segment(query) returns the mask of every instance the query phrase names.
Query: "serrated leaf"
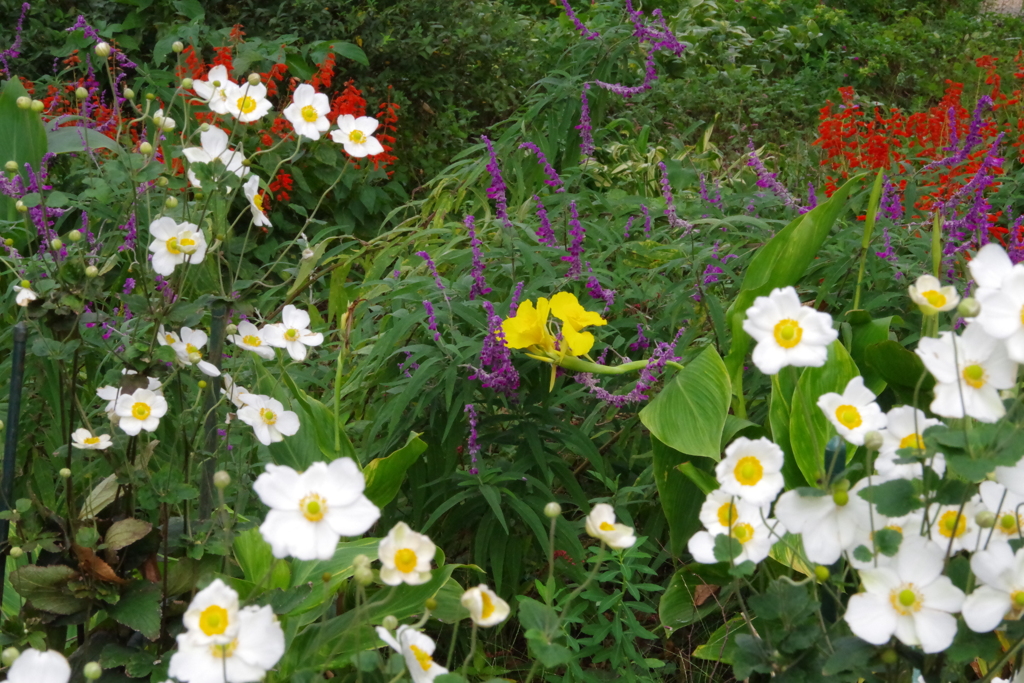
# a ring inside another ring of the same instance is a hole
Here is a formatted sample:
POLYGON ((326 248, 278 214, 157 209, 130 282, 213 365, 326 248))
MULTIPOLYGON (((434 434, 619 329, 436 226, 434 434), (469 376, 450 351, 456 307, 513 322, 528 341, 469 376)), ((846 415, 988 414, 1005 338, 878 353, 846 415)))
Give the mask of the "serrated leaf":
POLYGON ((152 529, 152 523, 132 518, 116 521, 107 531, 104 541, 109 550, 119 550, 145 537, 152 529))
POLYGON ((921 503, 917 497, 914 485, 911 481, 903 479, 897 479, 865 488, 858 493, 862 498, 874 504, 879 514, 891 517, 901 517, 921 507, 921 503))
POLYGON ((159 637, 161 614, 160 600, 161 596, 159 587, 147 582, 134 582, 128 586, 118 602, 107 609, 109 615, 120 623, 142 633, 147 639, 154 640, 159 637))

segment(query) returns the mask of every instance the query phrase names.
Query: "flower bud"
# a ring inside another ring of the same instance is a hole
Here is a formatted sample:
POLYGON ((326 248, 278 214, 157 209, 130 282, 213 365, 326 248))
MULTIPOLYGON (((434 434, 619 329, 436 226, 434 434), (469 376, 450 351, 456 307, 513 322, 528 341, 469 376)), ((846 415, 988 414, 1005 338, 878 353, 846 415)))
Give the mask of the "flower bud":
POLYGON ((395 631, 398 627, 399 623, 396 617, 392 615, 386 615, 382 621, 382 625, 386 630, 391 631, 395 631))
POLYGON ((83 669, 83 674, 86 679, 95 680, 101 677, 103 671, 101 665, 95 661, 91 661, 86 664, 83 669))
POLYGON ((18 172, 18 165, 16 161, 10 160, 5 163, 5 170, 11 173, 18 172))
POLYGON ((197 351, 193 351, 188 354, 188 359, 192 364, 196 364, 202 360, 202 354, 197 351))
POLYGON ((992 512, 987 510, 983 510, 976 515, 975 520, 976 523, 979 527, 987 529, 991 528, 995 525, 996 519, 996 515, 992 512))
POLYGON ((5 426, 3 421, 1 419, 0 422, 0 429, 1 431, 4 427, 5 426))
POLYGON ((197 200, 201 200, 205 197, 204 193, 200 191, 196 191, 194 194, 194 198, 197 200))
POLYGON ((252 163, 252 162, 250 158, 244 158, 241 163, 245 167, 251 167, 252 163))
POLYGON ((21 96, 16 99, 16 104, 18 108, 23 110, 27 110, 31 107, 32 103, 32 98, 25 96, 21 96))
POLYGON ((848 491, 842 490, 836 490, 833 494, 833 500, 836 505, 841 507, 847 505, 849 501, 849 495, 848 491))
POLYGON ((147 141, 140 144, 139 148, 139 152, 145 155, 152 154, 153 150, 152 144, 147 141))
POLYGON ((172 209, 177 207, 179 202, 177 198, 173 196, 168 196, 165 201, 165 208, 172 209))
POLYGON ((957 309, 958 313, 961 317, 968 318, 977 317, 981 311, 980 303, 974 297, 969 297, 961 300, 957 309))
POLYGON ((17 211, 21 213, 25 213, 28 211, 28 207, 24 203, 22 200, 17 200, 15 206, 17 211))
POLYGON ((213 481, 214 486, 220 489, 223 489, 230 485, 231 481, 230 475, 225 470, 220 470, 214 474, 213 481))
POLYGON ((95 46, 94 51, 97 56, 102 58, 106 58, 110 56, 111 52, 111 47, 108 43, 104 42, 100 42, 95 46))
POLYGON ((373 581, 373 574, 371 569, 367 567, 357 567, 354 572, 353 577, 358 584, 364 587, 369 586, 373 581))
POLYGON ((887 648, 880 653, 880 660, 887 665, 895 665, 900 660, 897 651, 892 648, 887 648))
POLYGON ((169 117, 164 117, 160 125, 161 130, 165 132, 170 132, 174 130, 176 125, 173 119, 167 118, 169 117))
POLYGON ((222 84, 221 81, 217 80, 214 80, 212 84, 214 88, 220 88, 222 84))
POLYGON ((123 97, 129 101, 134 100, 135 96, 134 91, 130 88, 125 87, 123 91, 123 97))
POLYGON ((205 389, 208 385, 206 381, 201 379, 198 383, 198 387, 201 389, 205 389))
POLYGON ((59 475, 62 479, 66 479, 70 478, 72 473, 70 469, 65 467, 59 470, 59 475))
POLYGON ((431 611, 436 610, 438 606, 437 600, 433 598, 429 598, 424 602, 424 606, 426 610, 431 611))
POLYGON ((11 238, 7 238, 5 239, 4 240, 4 244, 9 247, 14 245, 14 240, 11 238))
POLYGON ((35 113, 41 113, 45 108, 44 103, 40 100, 32 100, 31 105, 31 110, 35 113))
POLYGON ((172 51, 175 53, 181 53, 184 49, 184 44, 180 41, 175 41, 172 45, 172 51))
POLYGON ((226 329, 226 333, 229 334, 237 334, 238 329, 236 325, 232 323, 232 324, 227 325, 226 329))
POLYGON ((62 249, 64 245, 62 241, 58 238, 55 238, 50 241, 50 247, 55 251, 62 249))
POLYGON ((67 236, 71 242, 79 242, 83 238, 82 233, 76 229, 69 232, 67 236))
POLYGON ((83 100, 85 99, 90 95, 87 89, 83 87, 78 87, 75 91, 75 95, 77 100, 83 100))
POLYGON ((184 78, 181 82, 181 88, 185 90, 189 90, 193 89, 194 83, 192 78, 184 78))
POLYGON ((864 445, 868 450, 875 451, 880 450, 884 442, 883 437, 880 432, 873 430, 865 433, 864 445))
POLYGON ((199 127, 200 131, 203 132, 207 132, 211 129, 210 124, 203 122, 199 127))
POLYGON ((156 96, 152 93, 147 93, 144 98, 148 101, 154 101, 156 96))
POLYGON ((546 504, 544 511, 544 515, 550 519, 554 519, 558 517, 562 514, 562 509, 559 503, 553 501, 546 504))
POLYGON ((29 288, 31 284, 27 279, 24 279, 19 283, 22 288, 29 288))
POLYGON ((9 647, 0 652, 0 661, 5 666, 10 666, 18 657, 20 653, 15 647, 9 647))
POLYGON ((99 272, 98 268, 94 265, 90 265, 85 269, 85 273, 86 277, 90 278, 94 278, 98 276, 99 272))
POLYGON ((353 560, 353 567, 358 568, 363 567, 370 568, 371 560, 365 554, 361 554, 356 556, 353 560))
POLYGON ((20 558, 24 553, 23 549, 18 546, 14 546, 10 548, 9 553, 10 557, 16 559, 20 558))
POLYGON ((160 176, 156 181, 157 186, 162 188, 169 186, 169 179, 165 176, 160 176))
POLYGON ((261 77, 259 73, 253 72, 248 77, 248 84, 254 87, 260 85, 261 81, 261 77))

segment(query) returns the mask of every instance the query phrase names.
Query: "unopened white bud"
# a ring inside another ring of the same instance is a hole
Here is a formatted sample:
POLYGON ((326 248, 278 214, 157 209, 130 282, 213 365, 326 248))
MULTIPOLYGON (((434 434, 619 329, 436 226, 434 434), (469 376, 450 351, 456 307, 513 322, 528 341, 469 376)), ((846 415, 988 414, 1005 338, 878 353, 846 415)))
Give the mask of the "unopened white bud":
POLYGON ((83 100, 85 99, 90 95, 87 89, 83 87, 78 87, 75 91, 75 95, 77 100, 83 100))
POLYGON ((139 152, 145 155, 149 155, 153 153, 153 148, 152 144, 147 141, 140 144, 139 148, 139 152))
POLYGON ((62 249, 64 245, 62 241, 58 238, 55 238, 50 241, 50 245, 52 249, 56 251, 62 249))
POLYGON ((965 318, 973 318, 978 316, 981 311, 981 305, 975 298, 969 297, 961 300, 958 306, 958 313, 965 318))
POLYGON ((175 196, 170 196, 165 199, 165 207, 171 209, 178 207, 178 200, 175 196))
POLYGON ((211 129, 210 124, 203 122, 199 127, 201 132, 207 132, 211 129))
POLYGON ((44 103, 40 100, 31 100, 31 110, 35 113, 41 113, 45 108, 44 103))
POLYGON ((231 481, 231 477, 226 471, 220 470, 214 474, 213 481, 214 486, 220 489, 224 489, 230 485, 231 481))
POLYGON ((85 269, 85 273, 86 277, 90 278, 94 278, 98 276, 99 272, 98 268, 94 265, 90 265, 85 269))
POLYGON ((59 470, 59 475, 62 479, 66 479, 70 478, 72 473, 70 469, 65 467, 59 470))
POLYGON ((18 165, 16 161, 10 160, 5 163, 5 170, 11 173, 18 172, 18 165))
POLYGON ((172 51, 175 53, 181 53, 184 49, 184 44, 180 41, 175 41, 172 45, 172 51))
POLYGON ((123 91, 124 98, 130 101, 135 98, 135 92, 130 88, 125 87, 123 91))
POLYGON ((14 647, 9 647, 0 652, 0 661, 5 666, 10 666, 18 657, 21 653, 14 647))
POLYGON ((315 257, 315 253, 313 249, 307 247, 307 248, 303 249, 301 258, 304 260, 309 260, 315 257))
POLYGON ((71 242, 79 242, 83 238, 82 233, 76 229, 69 232, 67 236, 71 242))
POLYGON ((386 630, 391 631, 395 631, 398 627, 398 621, 396 617, 392 615, 387 615, 382 621, 382 625, 386 630))
POLYGON ((21 213, 25 213, 28 211, 28 207, 24 203, 22 200, 17 200, 15 204, 16 210, 21 213))
POLYGON ((12 546, 9 552, 10 557, 16 559, 21 557, 24 553, 23 549, 18 546, 12 546))
POLYGON ((559 503, 552 501, 547 504, 544 509, 544 514, 550 519, 554 519, 558 517, 562 514, 562 509, 559 503))
POLYGON ((259 73, 253 72, 248 77, 248 81, 249 85, 254 87, 260 85, 261 81, 261 77, 259 73))
POLYGON ((373 575, 372 570, 368 567, 360 567, 355 569, 353 577, 358 584, 365 587, 370 585, 373 581, 373 575))
POLYGON ((237 326, 234 324, 229 324, 226 328, 226 333, 229 334, 236 334, 238 330, 237 326))
POLYGON ((95 661, 91 661, 86 664, 83 669, 83 674, 86 679, 91 680, 95 680, 101 677, 103 671, 101 665, 95 661))
POLYGON ((884 443, 883 437, 880 432, 873 430, 865 433, 864 445, 868 450, 877 451, 881 449, 884 443))
POLYGON ((104 42, 100 42, 95 46, 94 51, 96 55, 102 58, 106 58, 110 56, 111 52, 111 47, 108 43, 104 42))
POLYGON ((184 78, 181 82, 182 89, 189 90, 193 88, 194 83, 192 78, 184 78))
POLYGON ((18 108, 23 110, 27 110, 31 107, 32 103, 32 98, 25 96, 21 96, 16 99, 16 104, 18 108))

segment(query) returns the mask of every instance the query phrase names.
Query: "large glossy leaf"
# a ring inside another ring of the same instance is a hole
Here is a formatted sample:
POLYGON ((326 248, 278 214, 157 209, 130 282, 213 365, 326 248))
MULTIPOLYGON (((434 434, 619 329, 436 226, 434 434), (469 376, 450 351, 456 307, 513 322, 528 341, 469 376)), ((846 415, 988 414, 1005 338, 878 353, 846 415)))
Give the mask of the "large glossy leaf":
POLYGON ((742 364, 752 340, 742 329, 742 323, 747 309, 757 297, 770 293, 772 289, 796 284, 818 253, 833 225, 845 208, 848 195, 864 176, 860 175, 851 179, 836 191, 830 199, 807 213, 795 219, 760 249, 749 265, 739 293, 728 310, 726 316, 732 335, 732 343, 725 361, 731 378, 742 370, 742 364))
POLYGON ((708 346, 667 384, 657 396, 640 413, 640 419, 657 439, 681 453, 719 459, 722 435, 729 409, 731 386, 725 365, 712 346, 708 346))
POLYGON ((107 608, 108 614, 117 621, 143 634, 147 639, 154 640, 159 637, 161 616, 161 588, 157 585, 139 581, 129 585, 116 604, 107 608))
MULTIPOLYGON (((47 150, 47 143, 45 129, 39 115, 29 109, 19 109, 16 103, 19 97, 26 97, 30 95, 16 77, 5 82, 0 90, 0 149, 0 166, 11 160, 16 162, 23 177, 25 176, 24 166, 26 163, 37 169, 43 156, 47 150)), ((7 217, 9 207, 13 211, 13 200, 0 194, 0 216, 7 217)))
POLYGON ((790 420, 792 408, 791 402, 795 384, 790 380, 789 373, 772 376, 772 391, 769 408, 769 422, 773 441, 780 447, 784 454, 784 462, 782 470, 787 489, 806 486, 807 482, 796 462, 791 444, 790 429, 790 420))
POLYGON ((680 452, 661 442, 657 437, 652 435, 653 460, 654 474, 662 507, 669 525, 671 550, 673 555, 677 557, 681 556, 690 537, 701 528, 698 514, 706 495, 692 478, 685 475, 679 470, 680 466, 687 465, 709 476, 713 476, 714 461, 706 458, 696 458, 680 452))
POLYGON ((420 439, 418 433, 413 432, 409 436, 405 445, 385 458, 377 458, 368 463, 364 470, 366 481, 365 495, 378 507, 383 507, 392 501, 398 493, 403 482, 407 471, 427 448, 427 444, 420 439))
POLYGON ((49 131, 46 135, 48 152, 58 154, 100 149, 108 149, 120 154, 124 152, 123 148, 114 140, 93 129, 75 126, 76 127, 64 127, 49 131))
POLYGON ((681 568, 673 576, 659 603, 659 616, 661 624, 669 635, 675 630, 693 623, 713 612, 721 611, 727 594, 716 594, 719 586, 726 586, 723 590, 727 593, 732 581, 731 577, 723 572, 717 577, 708 577, 718 571, 715 565, 690 565, 681 568))
POLYGON ((827 362, 820 368, 804 368, 791 400, 790 439, 795 461, 806 480, 813 485, 824 476, 824 450, 829 440, 834 434, 834 428, 817 405, 818 397, 829 392, 842 393, 849 381, 859 374, 857 367, 843 345, 838 340, 829 345, 827 362))
POLYGON ((882 378, 897 395, 901 402, 912 405, 927 406, 930 402, 935 382, 933 377, 927 372, 921 359, 913 352, 908 350, 895 341, 888 340, 869 345, 865 349, 865 359, 868 366, 882 378))
POLYGON ((866 350, 869 346, 888 340, 889 330, 893 320, 893 316, 877 319, 872 319, 867 311, 851 311, 843 330, 845 336, 848 325, 849 335, 847 346, 853 359, 861 370, 865 381, 865 386, 877 395, 883 391, 887 384, 885 378, 868 363, 866 357, 866 350))

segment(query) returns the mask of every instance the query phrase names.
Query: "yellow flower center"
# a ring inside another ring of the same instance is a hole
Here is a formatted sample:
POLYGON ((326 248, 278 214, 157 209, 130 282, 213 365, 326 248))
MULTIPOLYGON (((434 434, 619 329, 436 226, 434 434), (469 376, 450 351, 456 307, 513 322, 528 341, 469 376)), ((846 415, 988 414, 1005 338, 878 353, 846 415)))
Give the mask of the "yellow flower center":
POLYGON ((354 130, 349 133, 349 140, 354 143, 359 144, 366 142, 366 137, 361 130, 354 130))
POLYGON ((1020 313, 1020 319, 1022 324, 1024 324, 1024 306, 1022 306, 1020 313))
POLYGON ((262 342, 260 338, 254 335, 245 335, 242 340, 244 344, 250 346, 257 347, 261 346, 262 342))
POLYGON ((165 336, 165 340, 167 344, 171 344, 176 343, 176 338, 171 334, 166 334, 165 336))
POLYGON ((892 589, 889 600, 898 613, 905 616, 920 610, 922 606, 921 597, 913 584, 908 584, 901 589, 892 589))
POLYGON ((276 423, 278 417, 274 411, 265 408, 261 408, 259 414, 264 423, 268 425, 272 425, 276 423))
POLYGON ((210 647, 211 655, 217 659, 226 659, 232 657, 238 646, 238 640, 234 639, 232 642, 226 645, 211 645, 210 647))
POLYGON ((955 510, 949 510, 942 514, 938 523, 938 530, 940 534, 948 538, 954 538, 963 535, 966 531, 966 517, 955 510))
POLYGON ((947 297, 936 290, 928 290, 920 295, 927 300, 930 305, 936 308, 940 308, 946 305, 947 301, 947 297))
POLYGON ((418 561, 417 555, 412 549, 402 548, 395 553, 394 560, 395 565, 398 570, 404 573, 410 573, 416 568, 418 561))
POLYGON ((247 96, 243 96, 237 100, 237 106, 240 111, 245 114, 248 114, 252 112, 256 109, 257 103, 255 99, 247 96))
POLYGON ((431 655, 415 645, 410 645, 409 647, 423 671, 426 671, 430 669, 433 663, 431 655))
POLYGON ((999 517, 998 528, 1001 532, 1009 535, 1016 534, 1021 527, 1024 526, 1024 521, 1011 513, 1005 513, 999 517))
POLYGON ((96 444, 100 442, 100 438, 98 437, 92 436, 94 437, 89 437, 84 440, 84 444, 92 445, 96 444))
POLYGON ((763 467, 757 458, 750 455, 739 460, 734 470, 735 479, 742 485, 747 486, 754 486, 763 478, 763 467))
POLYGON ((182 252, 179 248, 178 241, 177 237, 173 237, 165 240, 165 247, 169 253, 176 255, 180 254, 182 252))
POLYGON ((797 321, 790 319, 784 319, 777 323, 774 329, 774 336, 777 343, 783 348, 789 349, 794 347, 801 342, 802 334, 802 329, 797 321))
POLYGON ((979 389, 986 384, 985 369, 979 364, 974 364, 964 368, 962 374, 965 381, 968 385, 975 389, 979 389))
POLYGON ((835 412, 836 418, 838 422, 848 429, 854 429, 858 427, 862 424, 862 419, 858 409, 851 405, 840 405, 835 412))
POLYGON ((485 619, 489 618, 495 611, 495 606, 489 595, 486 591, 481 590, 482 607, 481 616, 485 619))
POLYGON ((285 339, 290 342, 299 341, 299 331, 293 328, 287 330, 284 334, 285 339))
POLYGON ((1020 590, 1014 591, 1011 595, 1011 599, 1014 606, 1016 610, 1024 609, 1024 591, 1020 590))
POLYGON ((201 355, 201 353, 197 347, 192 344, 188 343, 190 344, 186 344, 186 350, 187 354, 198 353, 201 355))
POLYGON ((719 508, 717 515, 719 522, 722 526, 727 527, 736 522, 738 518, 738 511, 734 505, 730 502, 723 505, 719 508))
POLYGON ((259 194, 255 194, 252 200, 253 205, 262 213, 265 213, 265 210, 263 206, 263 195, 259 194))
POLYGON ((179 240, 179 245, 180 251, 186 254, 192 254, 197 250, 198 246, 196 240, 188 237, 184 237, 179 240))
POLYGON ((307 520, 313 522, 318 522, 322 520, 327 511, 327 504, 326 500, 316 493, 312 493, 301 499, 299 505, 300 509, 307 520))
POLYGON ((744 544, 752 539, 754 535, 754 531, 751 525, 746 523, 739 523, 741 524, 736 524, 731 527, 731 533, 732 537, 742 544, 744 544))
POLYGON ((312 123, 318 120, 319 116, 315 108, 311 105, 307 105, 301 108, 301 115, 304 121, 312 123))
POLYGON ((914 448, 920 450, 924 450, 924 444, 922 439, 919 434, 913 433, 906 436, 899 442, 899 448, 914 448))
POLYGON ((602 522, 599 526, 600 530, 605 531, 614 531, 614 525, 608 522, 602 522))
POLYGON ((141 421, 147 420, 151 413, 151 409, 148 404, 141 402, 135 402, 132 408, 132 417, 141 421))
POLYGON ((226 631, 229 624, 229 617, 226 609, 218 605, 211 605, 201 612, 199 620, 199 627, 207 636, 211 636, 223 634, 226 631))

